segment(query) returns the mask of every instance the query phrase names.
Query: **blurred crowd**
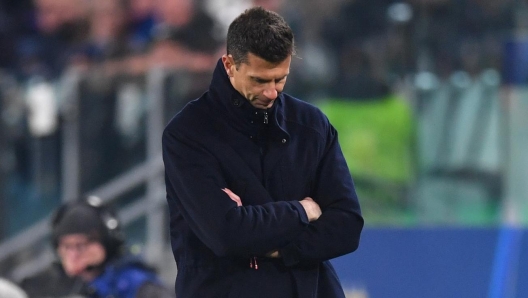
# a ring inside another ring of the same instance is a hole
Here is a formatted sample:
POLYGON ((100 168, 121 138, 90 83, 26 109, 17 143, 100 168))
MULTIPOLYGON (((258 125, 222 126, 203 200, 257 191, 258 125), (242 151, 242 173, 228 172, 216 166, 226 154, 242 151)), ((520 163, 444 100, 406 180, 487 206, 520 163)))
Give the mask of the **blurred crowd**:
POLYGON ((0 67, 8 69, 22 79, 37 75, 49 80, 58 78, 66 68, 74 66, 84 68, 98 66, 104 75, 112 75, 118 73, 139 74, 145 72, 149 67, 160 64, 165 66, 184 67, 195 70, 209 69, 213 57, 220 48, 220 36, 214 33, 216 29, 214 20, 201 9, 199 2, 188 0, 170 1, 158 0, 154 1, 144 0, 75 0, 71 1, 57 0, 36 0, 32 1, 4 1, 1 9, 4 14, 2 44, 3 49, 0 61, 0 67))
POLYGON ((294 59, 286 91, 307 101, 329 98, 343 98, 353 100, 370 100, 385 97, 394 92, 394 87, 418 72, 429 71, 443 79, 460 69, 472 76, 490 67, 503 73, 504 44, 525 22, 520 12, 525 2, 512 0, 334 0, 328 1, 228 0, 4 0, 0 3, 0 133, 0 209, 24 216, 12 218, 0 215, 0 239, 26 226, 58 204, 61 199, 61 125, 69 110, 64 111, 65 99, 60 95, 70 87, 72 70, 85 76, 79 84, 78 113, 81 137, 81 191, 87 191, 107 181, 145 158, 144 130, 142 126, 147 99, 139 90, 144 86, 146 74, 153 68, 163 68, 186 75, 169 77, 163 91, 166 95, 165 118, 171 117, 187 100, 193 99, 208 87, 210 72, 223 51, 226 26, 237 13, 254 4, 280 12, 291 25, 296 35, 298 59, 294 59), (174 91, 183 100, 175 100, 174 91))
MULTIPOLYGON (((150 69, 158 67, 192 73, 198 77, 209 72, 215 63, 222 48, 222 27, 206 10, 202 2, 190 0, 29 0, 0 2, 0 106, 2 110, 0 144, 0 154, 2 161, 0 187, 2 211, 13 216, 0 216, 0 236, 13 233, 49 213, 61 200, 62 151, 64 134, 64 119, 73 114, 78 115, 82 161, 81 188, 83 192, 93 189, 140 161, 145 155, 144 134, 141 126, 146 105, 141 92, 145 84, 145 75, 150 69), (66 91, 76 89, 79 96, 73 109, 70 94, 66 91), (75 73, 83 79, 72 82, 75 73)), ((208 80, 192 80, 197 83, 193 90, 204 90, 208 80)))
POLYGON ((50 79, 57 79, 66 68, 73 66, 84 68, 95 66, 105 75, 122 74, 140 74, 155 66, 189 69, 195 71, 209 70, 221 52, 226 26, 233 14, 251 5, 259 5, 281 12, 294 28, 298 46, 307 46, 300 54, 308 65, 324 62, 337 67, 338 71, 330 71, 338 84, 351 78, 361 81, 364 76, 370 76, 379 83, 420 68, 435 71, 444 76, 455 70, 464 69, 473 74, 486 67, 501 68, 501 44, 523 16, 516 13, 522 1, 465 0, 461 1, 441 0, 411 0, 407 1, 385 0, 366 1, 362 0, 332 0, 327 3, 273 0, 225 0, 221 1, 199 0, 70 0, 5 0, 0 3, 0 67, 22 79, 37 75, 50 79), (319 54, 325 57, 312 57, 319 54))

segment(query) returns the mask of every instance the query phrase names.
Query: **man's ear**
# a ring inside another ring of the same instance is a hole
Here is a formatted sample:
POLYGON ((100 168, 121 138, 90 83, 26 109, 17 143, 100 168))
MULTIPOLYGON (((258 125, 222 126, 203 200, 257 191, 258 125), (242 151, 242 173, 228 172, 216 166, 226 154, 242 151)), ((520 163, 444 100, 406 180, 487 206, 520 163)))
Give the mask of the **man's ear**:
POLYGON ((223 55, 222 58, 222 62, 226 71, 226 72, 228 75, 228 76, 232 77, 236 66, 235 65, 233 57, 230 55, 223 55))

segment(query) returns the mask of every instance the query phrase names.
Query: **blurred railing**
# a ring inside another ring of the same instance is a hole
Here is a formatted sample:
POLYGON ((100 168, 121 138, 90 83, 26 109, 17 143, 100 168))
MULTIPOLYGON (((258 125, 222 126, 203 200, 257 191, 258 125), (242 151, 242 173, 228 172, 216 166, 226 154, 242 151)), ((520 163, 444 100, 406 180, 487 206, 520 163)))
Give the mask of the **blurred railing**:
POLYGON ((433 73, 422 73, 417 75, 414 83, 415 93, 415 106, 417 126, 417 152, 419 172, 416 188, 415 201, 419 222, 426 223, 469 224, 492 224, 500 221, 500 206, 504 192, 504 181, 506 166, 505 159, 508 148, 503 145, 508 130, 505 121, 507 114, 502 108, 503 96, 500 91, 500 76, 497 71, 489 69, 477 76, 471 77, 465 72, 454 72, 447 81, 440 82, 433 73))
POLYGON ((502 204, 502 215, 503 221, 506 225, 518 227, 519 226, 528 226, 528 149, 528 86, 505 87, 504 94, 505 99, 502 105, 507 117, 504 119, 507 129, 501 144, 507 149, 504 156, 504 166, 505 170, 504 185, 504 194, 502 204))
MULTIPOLYGON (((145 161, 102 185, 89 191, 81 191, 81 179, 82 173, 81 162, 84 157, 81 152, 81 143, 80 122, 81 116, 79 112, 80 86, 83 76, 78 72, 67 73, 64 77, 66 89, 62 90, 64 98, 62 132, 62 195, 63 201, 75 200, 82 195, 97 195, 106 203, 112 204, 123 195, 142 185, 146 186, 146 192, 131 203, 119 209, 118 215, 125 227, 141 218, 146 218, 145 245, 144 254, 148 262, 155 266, 165 268, 166 264, 162 258, 168 247, 166 231, 168 229, 165 216, 165 193, 163 169, 161 154, 161 137, 164 126, 164 100, 163 87, 167 74, 163 69, 152 69, 146 76, 145 96, 147 100, 146 111, 146 130, 145 134, 146 156, 145 161)), ((22 232, 0 244, 0 264, 9 263, 9 258, 18 258, 16 255, 30 248, 37 247, 50 236, 49 215, 33 224, 22 232)), ((7 272, 3 269, 3 274, 10 276, 16 280, 34 273, 48 265, 54 258, 54 254, 47 248, 29 257, 22 257, 21 265, 13 264, 11 270, 7 272)))

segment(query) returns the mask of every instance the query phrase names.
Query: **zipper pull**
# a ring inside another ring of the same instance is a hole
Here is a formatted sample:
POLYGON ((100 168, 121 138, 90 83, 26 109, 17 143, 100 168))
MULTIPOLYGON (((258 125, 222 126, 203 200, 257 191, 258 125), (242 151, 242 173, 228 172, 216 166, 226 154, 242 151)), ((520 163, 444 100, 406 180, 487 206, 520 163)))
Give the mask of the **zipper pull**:
POLYGON ((268 114, 266 110, 264 113, 264 124, 268 124, 268 114))
POLYGON ((249 267, 253 269, 258 270, 258 266, 257 259, 256 257, 250 257, 250 262, 249 267))

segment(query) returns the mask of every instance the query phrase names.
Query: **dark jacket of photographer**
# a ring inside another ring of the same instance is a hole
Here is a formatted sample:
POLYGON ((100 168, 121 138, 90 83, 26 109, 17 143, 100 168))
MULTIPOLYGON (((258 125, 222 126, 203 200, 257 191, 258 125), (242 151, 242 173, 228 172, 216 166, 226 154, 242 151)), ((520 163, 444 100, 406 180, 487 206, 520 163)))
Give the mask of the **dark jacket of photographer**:
POLYGON ((29 298, 47 298, 52 297, 56 298, 79 297, 86 297, 147 298, 155 297, 164 298, 173 298, 174 296, 171 291, 164 287, 160 282, 154 272, 136 259, 126 257, 107 264, 103 273, 90 283, 85 283, 79 278, 69 277, 63 269, 60 263, 55 263, 39 273, 23 280, 20 285, 26 292, 29 298))

